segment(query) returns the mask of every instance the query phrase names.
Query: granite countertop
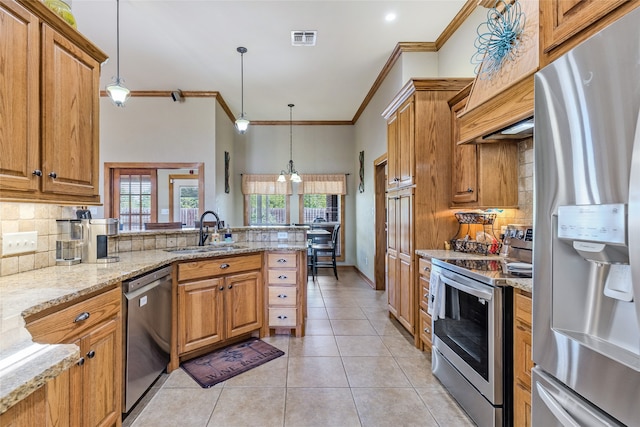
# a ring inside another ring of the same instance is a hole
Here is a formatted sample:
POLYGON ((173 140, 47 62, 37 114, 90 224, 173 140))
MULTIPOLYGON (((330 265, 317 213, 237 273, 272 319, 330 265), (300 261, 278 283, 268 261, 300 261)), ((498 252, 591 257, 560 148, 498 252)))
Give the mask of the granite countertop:
MULTIPOLYGON (((414 252, 421 257, 435 258, 444 260, 449 259, 469 259, 467 260, 490 259, 500 260, 504 258, 497 255, 484 255, 460 252, 449 250, 423 249, 419 249, 414 252)), ((517 288, 531 293, 533 288, 532 278, 505 278, 506 284, 514 288, 517 288)))
POLYGON ((230 248, 206 246, 210 251, 189 253, 171 252, 164 250, 151 250, 119 253, 120 262, 105 264, 90 264, 82 263, 71 266, 56 266, 8 276, 0 277, 0 333, 2 337, 0 344, 0 414, 47 382, 75 364, 80 356, 77 345, 67 344, 54 345, 34 343, 25 325, 24 318, 114 286, 122 281, 176 261, 180 261, 274 250, 287 250, 294 251, 307 250, 307 243, 243 242, 230 248))

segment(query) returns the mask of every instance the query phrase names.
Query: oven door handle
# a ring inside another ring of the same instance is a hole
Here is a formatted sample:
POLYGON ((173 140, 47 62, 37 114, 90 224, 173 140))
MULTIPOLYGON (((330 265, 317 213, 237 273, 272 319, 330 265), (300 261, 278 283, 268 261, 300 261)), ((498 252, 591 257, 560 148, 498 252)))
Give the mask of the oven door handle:
POLYGON ((493 295, 492 292, 478 286, 478 287, 468 284, 463 284, 457 281, 451 279, 447 277, 443 274, 440 274, 440 280, 444 283, 450 286, 468 294, 487 300, 492 300, 493 295))

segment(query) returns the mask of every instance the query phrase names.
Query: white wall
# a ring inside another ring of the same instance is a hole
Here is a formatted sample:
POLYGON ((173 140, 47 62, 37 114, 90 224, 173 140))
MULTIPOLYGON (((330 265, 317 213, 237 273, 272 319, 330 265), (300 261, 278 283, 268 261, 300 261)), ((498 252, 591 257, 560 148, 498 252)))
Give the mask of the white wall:
POLYGON ((474 70, 475 65, 471 64, 471 57, 477 51, 473 44, 477 37, 477 28, 480 23, 486 21, 487 9, 483 7, 477 7, 474 11, 438 52, 439 62, 439 68, 438 72, 441 77, 475 77, 474 70))
MULTIPOLYGON (((185 102, 173 102, 170 97, 131 97, 124 108, 115 107, 108 98, 102 97, 100 107, 100 193, 104 202, 104 186, 103 167, 105 162, 205 162, 205 207, 210 208, 216 207, 217 175, 216 166, 217 162, 216 135, 223 131, 216 132, 216 98, 185 98, 185 102)), ((105 214, 100 207, 97 215, 101 217, 105 214)), ((221 145, 225 146, 226 140, 222 138, 221 145)))

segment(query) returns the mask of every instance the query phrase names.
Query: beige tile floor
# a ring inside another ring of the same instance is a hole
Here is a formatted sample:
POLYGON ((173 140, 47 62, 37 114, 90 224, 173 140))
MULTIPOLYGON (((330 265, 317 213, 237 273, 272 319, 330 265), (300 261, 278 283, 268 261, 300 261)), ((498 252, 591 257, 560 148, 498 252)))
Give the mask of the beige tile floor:
POLYGON ((321 427, 345 426, 385 427, 390 426, 460 427, 475 425, 431 373, 430 355, 417 350, 408 334, 395 320, 390 319, 386 307, 386 293, 372 290, 352 269, 339 270, 339 281, 328 273, 308 282, 308 312, 306 336, 301 338, 282 336, 267 337, 263 340, 283 350, 285 355, 208 389, 203 389, 179 368, 169 375, 164 374, 123 422, 124 427, 163 426, 236 426, 321 427))

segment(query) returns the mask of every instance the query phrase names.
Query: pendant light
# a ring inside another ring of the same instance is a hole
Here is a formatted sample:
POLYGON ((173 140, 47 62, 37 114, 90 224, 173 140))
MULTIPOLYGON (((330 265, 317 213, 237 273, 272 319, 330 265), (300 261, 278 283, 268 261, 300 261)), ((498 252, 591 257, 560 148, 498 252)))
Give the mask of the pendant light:
POLYGON ((287 104, 290 109, 290 159, 286 170, 282 170, 280 175, 277 180, 279 182, 286 182, 286 175, 290 175, 290 180, 293 182, 298 183, 302 182, 302 179, 295 168, 294 163, 292 157, 292 109, 294 106, 294 104, 287 104))
POLYGON ((243 55, 247 52, 247 48, 243 47, 238 47, 237 50, 241 55, 241 111, 240 116, 236 119, 235 124, 236 129, 240 134, 244 134, 247 131, 250 121, 245 117, 243 99, 244 98, 243 91, 243 55))
POLYGON ((120 78, 119 69, 119 32, 120 34, 119 25, 119 0, 116 0, 117 10, 117 50, 116 57, 117 75, 113 78, 113 82, 105 87, 106 91, 109 97, 116 106, 120 107, 124 107, 125 102, 130 96, 130 90, 128 89, 122 84, 124 80, 120 78))

